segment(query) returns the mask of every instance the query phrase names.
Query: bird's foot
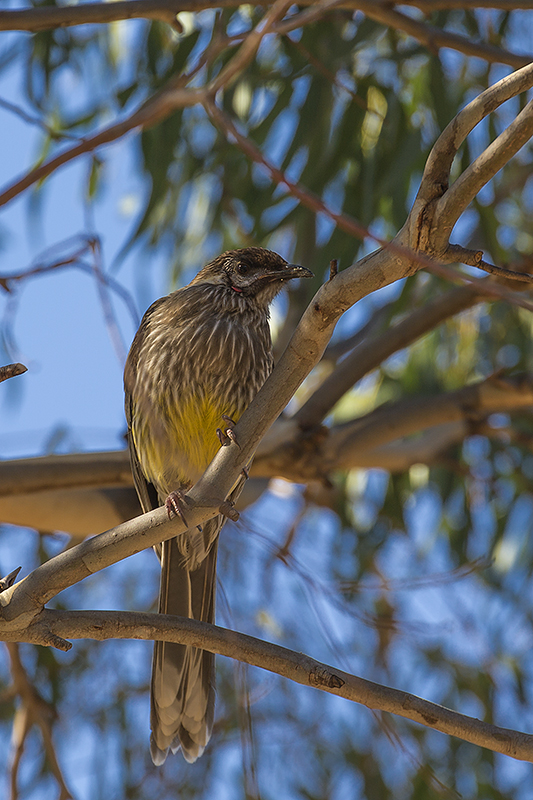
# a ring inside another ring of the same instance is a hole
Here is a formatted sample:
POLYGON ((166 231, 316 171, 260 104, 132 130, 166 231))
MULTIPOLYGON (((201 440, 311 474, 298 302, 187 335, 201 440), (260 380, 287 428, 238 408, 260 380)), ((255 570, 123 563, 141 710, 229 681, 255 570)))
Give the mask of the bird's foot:
POLYGON ((226 423, 226 428, 223 430, 219 428, 215 429, 222 446, 227 446, 233 442, 235 444, 240 448, 239 443, 233 429, 236 424, 232 418, 227 415, 223 414, 222 418, 226 423))
POLYGON ((232 501, 226 500, 219 507, 219 512, 224 516, 230 519, 235 522, 239 519, 240 513, 234 508, 234 504, 232 501))
POLYGON ((172 518, 173 515, 178 516, 188 528, 188 524, 184 512, 190 505, 190 503, 185 492, 181 490, 176 490, 169 493, 168 497, 166 498, 165 505, 169 518, 172 518))

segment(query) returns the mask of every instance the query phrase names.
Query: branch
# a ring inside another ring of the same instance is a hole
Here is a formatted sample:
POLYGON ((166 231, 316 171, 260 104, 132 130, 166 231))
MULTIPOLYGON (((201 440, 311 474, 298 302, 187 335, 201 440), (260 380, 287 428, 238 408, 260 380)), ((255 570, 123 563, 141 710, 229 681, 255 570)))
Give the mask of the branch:
POLYGON ((402 0, 401 5, 415 7, 427 13, 431 13, 438 10, 448 10, 457 9, 461 10, 468 9, 486 8, 499 9, 507 11, 511 11, 515 9, 528 9, 533 8, 533 0, 402 0))
MULTIPOLYGON (((241 0, 119 0, 113 3, 88 3, 77 6, 67 6, 60 8, 34 8, 5 11, 0 11, 0 30, 24 30, 33 32, 90 23, 106 23, 124 19, 141 18, 165 22, 182 31, 177 14, 184 11, 196 13, 204 9, 221 7, 236 8, 242 4, 241 0)), ((403 31, 419 41, 431 51, 447 47, 471 56, 479 57, 489 62, 504 63, 516 68, 522 67, 531 61, 531 55, 513 53, 493 45, 474 42, 464 36, 437 28, 415 19, 391 7, 391 3, 386 0, 351 0, 339 0, 331 4, 346 10, 360 10, 369 17, 389 27, 403 31)), ((452 1, 437 3, 420 1, 405 3, 431 12, 437 8, 464 8, 465 3, 452 1)), ((532 7, 532 3, 509 2, 502 1, 490 3, 473 2, 474 7, 487 7, 511 9, 532 7)), ((286 32, 316 19, 316 13, 295 15, 298 19, 293 23, 286 21, 281 32, 286 32)), ((315 7, 322 5, 311 0, 304 0, 298 5, 315 7)), ((260 0, 252 0, 251 6, 261 6, 260 0)), ((327 8, 331 3, 324 3, 327 8)))
POLYGON ((377 2, 373 0, 357 0, 357 7, 367 16, 391 28, 403 31, 420 42, 431 52, 437 52, 442 47, 450 48, 469 56, 477 57, 492 63, 502 63, 517 68, 526 66, 533 60, 533 56, 526 54, 515 54, 496 46, 480 42, 475 42, 462 35, 447 31, 414 19, 408 15, 390 7, 390 4, 377 2))
MULTIPOLYGON (((70 544, 93 535, 95 531, 102 531, 138 516, 141 512, 137 495, 132 485, 82 489, 46 490, 4 496, 0 496, 0 518, 2 522, 34 529, 42 533, 66 532, 70 535, 70 544)), ((260 478, 253 476, 247 482, 236 504, 236 509, 240 512, 256 501, 268 486, 268 478, 260 478)), ((125 483, 132 484, 130 475, 125 483)))
POLYGON ((381 334, 364 340, 337 366, 291 419, 295 423, 302 429, 307 429, 319 424, 334 406, 351 387, 393 354, 401 350, 428 332, 432 330, 445 320, 478 303, 484 297, 467 286, 450 290, 414 311, 400 322, 393 325, 381 334))
POLYGON ((164 615, 131 612, 95 611, 47 611, 27 630, 15 632, 21 640, 41 644, 48 644, 51 636, 60 639, 87 638, 101 640, 120 638, 166 641, 190 645, 264 669, 306 686, 310 686, 361 704, 371 709, 393 713, 444 733, 517 759, 533 762, 533 735, 498 727, 464 715, 405 692, 372 682, 319 662, 304 654, 236 632, 194 620, 164 615))
POLYGON ((88 3, 78 6, 42 7, 0 11, 0 31, 19 30, 35 32, 57 28, 74 26, 84 24, 107 23, 125 19, 142 18, 162 21, 178 27, 176 16, 182 10, 190 9, 191 3, 185 3, 180 0, 119 0, 111 4, 105 2, 97 3, 88 3))
POLYGON ((16 693, 20 697, 21 706, 17 710, 14 721, 14 742, 16 748, 12 763, 11 774, 11 795, 14 799, 17 795, 17 776, 26 738, 31 729, 35 724, 39 729, 42 737, 47 758, 51 770, 60 788, 59 800, 72 800, 72 795, 67 786, 57 758, 52 738, 52 721, 54 712, 50 704, 43 699, 30 681, 20 657, 18 646, 10 642, 7 647, 11 663, 11 672, 16 693), (19 725, 18 736, 15 730, 19 725))
POLYGON ((335 470, 378 467, 395 471, 407 468, 414 463, 431 463, 450 445, 464 438, 472 429, 477 430, 480 422, 493 413, 506 413, 530 407, 533 403, 533 376, 522 375, 508 378, 494 376, 456 391, 433 396, 407 397, 397 402, 383 405, 358 419, 328 428, 323 427, 302 433, 291 419, 285 422, 285 429, 281 428, 277 439, 269 443, 268 436, 258 450, 254 465, 255 475, 279 475, 300 483, 315 480, 323 481, 335 470), (404 438, 424 431, 426 435, 411 441, 404 438))
POLYGON ((134 487, 102 487, 90 489, 49 490, 0 497, 0 522, 34 529, 41 534, 63 532, 71 536, 71 544, 93 535, 95 531, 102 531, 139 515, 141 510, 134 487))
MULTIPOLYGON (((441 256, 445 253, 451 228, 458 217, 452 203, 447 207, 445 202, 436 203, 456 187, 458 181, 449 189, 450 172, 453 160, 468 134, 487 116, 507 100, 533 87, 533 63, 495 83, 481 93, 452 120, 438 138, 428 157, 419 190, 406 224, 411 229, 411 239, 425 250, 429 240, 432 242, 433 251, 441 256)), ((498 169, 519 149, 512 149, 512 144, 506 141, 504 146, 499 136, 497 142, 498 169)), ((472 172, 471 165, 468 180, 460 184, 455 190, 455 201, 460 203, 462 208, 466 207, 463 201, 462 192, 469 193, 472 172)), ((491 170, 493 165, 490 161, 484 168, 481 182, 477 183, 477 192, 496 172, 491 170)), ((529 121, 520 123, 522 139, 524 135, 524 128, 529 128, 529 121)))
MULTIPOLYGON (((292 4, 292 0, 276 0, 270 9, 252 31, 246 35, 243 42, 238 51, 224 67, 219 74, 207 87, 207 93, 214 96, 220 89, 230 87, 254 57, 264 36, 271 31, 272 27, 277 20, 284 15, 292 4)), ((338 0, 327 0, 324 4, 328 7, 338 4, 338 0)))
MULTIPOLYGON (((201 90, 188 90, 181 88, 176 88, 174 78, 166 87, 143 104, 127 118, 106 128, 93 136, 84 139, 78 144, 64 151, 30 171, 5 188, 0 194, 0 206, 5 204, 34 184, 41 181, 57 169, 83 154, 91 152, 103 145, 117 140, 136 127, 148 127, 160 121, 177 109, 197 104, 202 94, 201 90)), ((76 10, 86 6, 68 7, 76 10)))
MULTIPOLYGON (((532 99, 510 124, 458 178, 438 202, 436 211, 443 225, 441 236, 448 236, 459 217, 481 189, 529 140, 533 135, 533 101, 532 99)), ((526 69, 530 77, 530 85, 533 85, 533 64, 526 69)))
POLYGON ((96 452, 48 456, 8 461, 0 461, 0 496, 9 496, 55 490, 93 487, 132 486, 133 483, 127 450, 122 451, 96 452))
POLYGON ((533 274, 527 272, 512 270, 491 264, 483 260, 483 252, 466 248, 459 245, 450 244, 447 249, 446 258, 451 262, 458 262, 475 267, 488 273, 505 279, 509 279, 513 282, 521 282, 525 284, 529 284, 533 283, 533 274))
POLYGON ((8 379, 24 373, 27 371, 27 367, 20 363, 13 364, 7 365, 0 367, 0 383, 8 379))
POLYGON ((407 397, 396 403, 384 405, 362 418, 353 422, 337 426, 333 434, 328 438, 323 454, 326 468, 328 460, 335 463, 336 468, 342 469, 350 465, 353 459, 392 441, 434 426, 446 423, 465 421, 476 424, 479 419, 494 413, 507 413, 533 405, 533 376, 522 375, 505 378, 495 375, 481 382, 467 386, 457 391, 429 397, 407 397))

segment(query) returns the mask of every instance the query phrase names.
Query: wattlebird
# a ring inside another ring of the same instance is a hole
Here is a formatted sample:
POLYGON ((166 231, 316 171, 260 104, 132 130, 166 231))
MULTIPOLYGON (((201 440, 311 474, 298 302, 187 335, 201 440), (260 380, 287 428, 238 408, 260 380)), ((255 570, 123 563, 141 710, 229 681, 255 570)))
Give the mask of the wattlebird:
MULTIPOLYGON (((222 442, 236 441, 232 428, 273 369, 273 359, 269 323, 269 305, 288 279, 313 276, 307 268, 288 263, 279 255, 261 247, 227 251, 203 267, 190 284, 154 302, 145 314, 127 357, 124 378, 129 446, 134 482, 144 512, 165 504, 170 515, 177 512, 186 523, 186 492, 204 472, 222 442)), ((211 735, 214 713, 214 656, 204 650, 172 643, 154 642, 151 688, 151 755, 155 765, 164 763, 169 750, 180 750, 187 761, 192 763, 202 754, 211 735)), ((221 515, 162 544, 157 550, 161 563, 159 611, 214 623, 218 535, 226 517, 221 515)), ((229 494, 228 502, 235 502, 247 476, 244 470, 229 494)))

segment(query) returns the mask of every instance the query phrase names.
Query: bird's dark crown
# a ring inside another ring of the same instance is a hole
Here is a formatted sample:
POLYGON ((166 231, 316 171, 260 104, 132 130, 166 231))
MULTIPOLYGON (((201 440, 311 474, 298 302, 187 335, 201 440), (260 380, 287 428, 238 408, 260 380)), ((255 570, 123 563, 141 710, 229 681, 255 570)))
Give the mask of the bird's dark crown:
POLYGON ((244 297, 252 297, 261 302, 268 304, 282 288, 284 281, 299 277, 307 277, 313 274, 306 268, 291 264, 275 252, 259 247, 249 247, 241 249, 227 251, 203 267, 190 284, 196 284, 205 283, 225 286, 229 291, 244 297))

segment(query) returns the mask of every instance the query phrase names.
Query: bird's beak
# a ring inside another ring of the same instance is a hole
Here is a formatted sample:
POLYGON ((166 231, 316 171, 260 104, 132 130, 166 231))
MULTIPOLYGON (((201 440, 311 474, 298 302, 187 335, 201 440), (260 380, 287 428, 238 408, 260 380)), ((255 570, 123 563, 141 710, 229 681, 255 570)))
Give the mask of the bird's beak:
POLYGON ((281 273, 278 273, 281 278, 286 279, 306 278, 310 278, 314 277, 314 273, 309 269, 299 265, 295 264, 287 264, 283 269, 281 273))

